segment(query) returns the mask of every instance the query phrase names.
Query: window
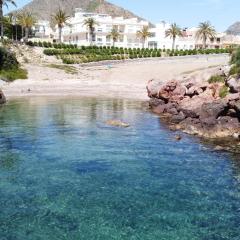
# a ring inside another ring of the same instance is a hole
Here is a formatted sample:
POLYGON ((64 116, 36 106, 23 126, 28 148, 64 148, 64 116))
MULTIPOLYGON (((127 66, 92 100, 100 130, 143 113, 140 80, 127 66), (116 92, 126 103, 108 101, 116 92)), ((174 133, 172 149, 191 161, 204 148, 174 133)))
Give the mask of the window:
POLYGON ((121 34, 121 37, 120 35, 118 41, 121 42, 125 41, 124 40, 124 38, 121 34))
POLYGON ((102 42, 102 38, 97 38, 97 42, 102 42))
POLYGON ((102 28, 98 28, 97 31, 99 32, 103 32, 103 29, 102 28))
POLYGON ((152 38, 156 37, 156 33, 151 33, 150 38, 152 38))
POLYGON ((109 42, 107 43, 111 42, 111 37, 109 36, 106 37, 106 42, 109 42))

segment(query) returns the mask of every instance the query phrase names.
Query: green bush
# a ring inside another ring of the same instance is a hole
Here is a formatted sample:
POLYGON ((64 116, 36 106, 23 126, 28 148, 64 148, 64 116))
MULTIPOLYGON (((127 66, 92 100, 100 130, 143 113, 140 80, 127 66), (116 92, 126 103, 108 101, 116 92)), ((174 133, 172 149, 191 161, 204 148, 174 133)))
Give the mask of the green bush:
POLYGON ((25 69, 17 68, 13 68, 15 69, 5 70, 0 70, 0 75, 1 79, 3 79, 5 81, 13 81, 17 79, 27 79, 28 75, 27 77, 27 71, 25 69))
POLYGON ((229 88, 228 87, 224 85, 225 86, 222 86, 219 92, 219 97, 221 98, 225 98, 229 93, 229 88))
POLYGON ((76 62, 72 59, 64 58, 62 60, 64 64, 73 64, 76 62))
POLYGON ((240 75, 240 67, 236 65, 233 65, 230 70, 229 75, 229 76, 236 75, 240 75))
POLYGON ((231 64, 233 64, 239 67, 240 67, 240 48, 239 48, 233 52, 231 58, 231 64))
POLYGON ((0 70, 5 70, 14 69, 19 67, 19 64, 14 53, 11 52, 2 47, 0 47, 0 70))
POLYGON ((225 81, 225 77, 223 76, 215 75, 211 77, 208 81, 209 84, 214 83, 224 83, 225 81))

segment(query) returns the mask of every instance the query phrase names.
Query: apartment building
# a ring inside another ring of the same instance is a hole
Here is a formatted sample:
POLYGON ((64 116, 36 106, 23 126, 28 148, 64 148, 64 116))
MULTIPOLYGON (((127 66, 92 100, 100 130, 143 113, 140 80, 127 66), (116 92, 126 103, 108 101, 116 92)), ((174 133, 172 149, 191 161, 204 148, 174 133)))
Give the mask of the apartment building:
POLYGON ((135 18, 130 18, 126 19, 122 17, 116 17, 114 18, 107 14, 103 14, 84 12, 80 9, 76 9, 75 14, 69 21, 69 25, 66 25, 63 29, 63 42, 66 43, 76 44, 80 46, 86 46, 90 45, 90 36, 88 28, 84 25, 84 21, 89 18, 93 18, 97 23, 94 30, 93 44, 99 46, 109 46, 113 45, 113 41, 109 35, 109 34, 113 28, 117 29, 120 34, 120 36, 114 46, 120 47, 137 48, 142 46, 141 40, 137 36, 137 32, 143 28, 143 26, 147 26, 150 24, 146 21, 142 21, 135 18))
MULTIPOLYGON (((151 35, 152 36, 148 38, 148 47, 151 48, 168 49, 172 49, 172 44, 173 40, 169 37, 166 37, 166 32, 171 26, 170 24, 163 21, 155 25, 155 27, 150 29, 151 35)), ((183 29, 183 37, 177 37, 175 43, 175 49, 194 49, 195 47, 195 40, 192 36, 191 32, 187 31, 187 29, 183 29)))
POLYGON ((39 20, 34 26, 32 29, 32 30, 34 37, 35 38, 40 40, 47 41, 53 40, 54 36, 55 35, 53 30, 50 25, 50 23, 49 21, 39 20))

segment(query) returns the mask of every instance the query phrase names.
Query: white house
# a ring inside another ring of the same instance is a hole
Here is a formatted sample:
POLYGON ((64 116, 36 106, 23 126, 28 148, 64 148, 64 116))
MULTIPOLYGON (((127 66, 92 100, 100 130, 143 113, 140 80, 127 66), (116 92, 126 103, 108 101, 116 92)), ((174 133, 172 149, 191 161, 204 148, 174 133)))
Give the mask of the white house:
POLYGON ((120 34, 119 38, 115 44, 115 46, 120 47, 137 48, 142 46, 141 40, 137 36, 137 32, 143 28, 143 26, 147 26, 150 24, 146 21, 140 21, 136 18, 132 18, 126 19, 122 17, 116 17, 114 18, 107 14, 103 14, 83 12, 81 9, 75 9, 75 15, 69 21, 69 26, 65 26, 63 29, 63 42, 66 43, 76 44, 80 46, 88 46, 90 43, 90 36, 88 28, 84 25, 84 21, 89 18, 93 18, 98 24, 96 24, 93 38, 94 42, 94 45, 101 46, 111 46, 113 43, 112 39, 109 36, 109 34, 113 28, 117 29, 120 34))
POLYGON ((37 39, 41 40, 48 41, 52 40, 54 36, 54 32, 50 25, 50 23, 49 21, 39 20, 35 25, 32 30, 33 32, 34 38, 37 39))
MULTIPOLYGON (((169 37, 166 37, 166 31, 170 28, 170 24, 163 21, 155 25, 155 27, 150 29, 151 35, 152 36, 148 38, 148 47, 151 48, 168 49, 172 49, 172 44, 173 40, 169 37)), ((194 49, 195 47, 195 40, 188 31, 184 30, 183 33, 184 37, 177 37, 175 43, 175 49, 194 49)))

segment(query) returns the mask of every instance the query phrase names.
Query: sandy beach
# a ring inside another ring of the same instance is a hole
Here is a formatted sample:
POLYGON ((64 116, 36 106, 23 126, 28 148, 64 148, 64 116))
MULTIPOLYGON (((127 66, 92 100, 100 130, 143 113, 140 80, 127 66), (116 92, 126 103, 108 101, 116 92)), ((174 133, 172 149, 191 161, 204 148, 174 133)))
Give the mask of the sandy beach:
POLYGON ((29 76, 27 80, 18 80, 11 83, 2 83, 1 87, 7 98, 8 99, 19 97, 36 96, 76 96, 124 98, 143 100, 147 100, 146 87, 147 82, 151 79, 157 79, 164 82, 188 72, 192 72, 203 69, 227 64, 229 60, 228 55, 213 55, 209 56, 202 56, 180 57, 156 59, 147 59, 139 61, 129 61, 116 63, 112 64, 108 63, 102 63, 86 65, 82 66, 74 65, 78 73, 73 74, 67 73, 63 70, 50 67, 46 64, 27 64, 23 66, 29 71, 29 76))

